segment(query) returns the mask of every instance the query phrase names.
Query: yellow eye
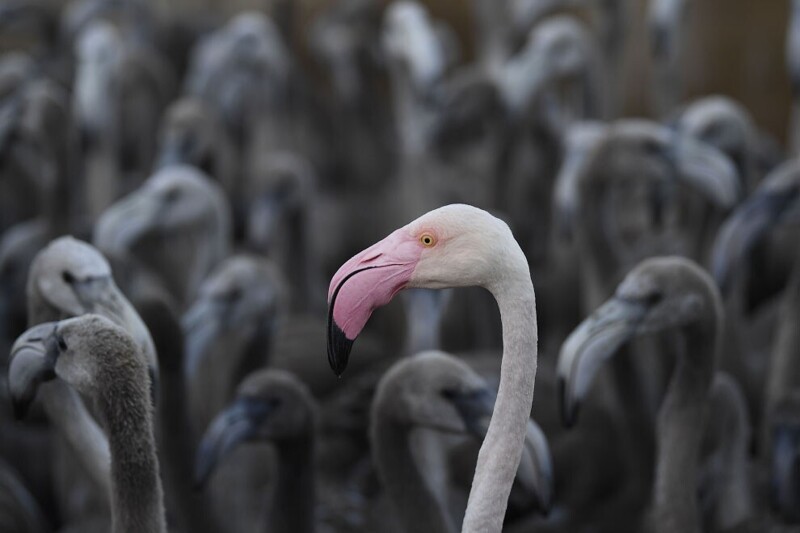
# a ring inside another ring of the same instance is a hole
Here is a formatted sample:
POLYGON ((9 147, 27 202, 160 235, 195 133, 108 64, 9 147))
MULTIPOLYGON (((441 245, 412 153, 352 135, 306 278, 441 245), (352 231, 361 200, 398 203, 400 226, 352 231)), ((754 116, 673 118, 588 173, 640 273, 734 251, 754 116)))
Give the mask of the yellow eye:
POLYGON ((434 236, 429 233, 423 233, 420 237, 419 239, 422 245, 426 247, 432 247, 436 242, 436 240, 434 236))

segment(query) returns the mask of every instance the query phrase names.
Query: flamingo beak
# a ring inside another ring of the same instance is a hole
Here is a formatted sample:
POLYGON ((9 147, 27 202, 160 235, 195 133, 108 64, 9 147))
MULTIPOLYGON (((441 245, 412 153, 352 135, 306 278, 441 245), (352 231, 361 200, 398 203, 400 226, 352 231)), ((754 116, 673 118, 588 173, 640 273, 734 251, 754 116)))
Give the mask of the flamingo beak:
POLYGON ((24 417, 35 398, 39 385, 55 378, 55 366, 58 355, 58 349, 55 332, 57 323, 51 322, 38 325, 28 330, 19 337, 13 346, 11 351, 8 375, 9 392, 12 401, 15 418, 20 419, 24 417))
POLYGON ((195 484, 198 489, 202 489, 218 464, 226 457, 241 443, 254 438, 276 408, 276 404, 263 399, 240 396, 214 419, 204 435, 198 450, 195 465, 195 484))
POLYGON ((483 439, 487 432, 492 413, 494 409, 495 399, 495 394, 490 390, 486 388, 480 388, 476 389, 463 391, 448 391, 446 397, 453 405, 461 418, 468 433, 478 438, 483 439))
POLYGON ((800 501, 800 426, 781 425, 773 428, 772 451, 772 463, 771 496, 773 507, 788 519, 797 519, 800 515, 797 506, 800 501))
POLYGON ((132 193, 112 206, 103 213, 95 228, 94 241, 97 246, 105 252, 116 253, 124 255, 144 236, 155 228, 163 207, 162 203, 154 200, 151 195, 144 191, 140 190, 132 193))
POLYGON ((611 357, 621 345, 634 336, 637 326, 649 308, 644 304, 614 297, 605 303, 586 319, 571 333, 562 346, 559 356, 557 367, 561 405, 562 420, 566 427, 572 427, 576 421, 580 402, 588 392, 594 377, 604 361, 611 357))
POLYGON ((194 376, 202 364, 214 342, 224 329, 223 321, 228 310, 224 304, 214 299, 206 297, 198 299, 184 315, 181 322, 186 341, 185 352, 185 371, 187 376, 194 376))
POLYGON ((409 236, 405 228, 401 228, 382 240, 348 260, 337 272, 332 279, 329 289, 327 331, 328 361, 336 375, 340 377, 346 368, 353 343, 364 327, 375 309, 390 302, 396 293, 406 287, 411 278, 422 251, 422 246, 409 236))
POLYGON ((736 264, 744 260, 750 251, 767 232, 780 221, 783 214, 792 204, 800 194, 800 189, 795 188, 787 191, 765 191, 753 195, 726 221, 720 230, 714 249, 712 257, 712 271, 717 284, 723 292, 729 290, 736 264))
POLYGON ((665 147, 667 157, 675 164, 680 178, 688 184, 696 188, 715 204, 725 209, 733 208, 741 197, 740 182, 737 170, 730 158, 722 152, 702 142, 685 135, 675 135, 671 142, 665 147))

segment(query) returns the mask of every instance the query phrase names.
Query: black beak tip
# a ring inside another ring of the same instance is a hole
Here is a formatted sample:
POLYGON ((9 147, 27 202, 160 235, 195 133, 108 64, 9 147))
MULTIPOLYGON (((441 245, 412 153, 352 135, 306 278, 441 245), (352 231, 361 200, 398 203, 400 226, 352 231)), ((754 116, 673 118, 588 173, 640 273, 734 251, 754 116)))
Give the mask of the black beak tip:
POLYGON ((721 294, 726 297, 730 292, 731 290, 731 284, 729 276, 716 277, 716 282, 721 294))
POLYGON ((570 401, 567 395, 565 380, 560 378, 558 388, 559 388, 560 408, 562 423, 567 429, 571 429, 576 424, 579 408, 579 402, 570 402, 570 401))
POLYGON ((494 408, 495 396, 493 392, 484 388, 480 388, 469 391, 453 391, 449 392, 447 397, 456 409, 463 422, 468 434, 482 441, 485 438, 491 416, 494 408))
POLYGON ((217 459, 205 436, 198 446, 194 462, 193 469, 190 474, 192 487, 195 492, 199 492, 203 491, 216 465, 217 459))
POLYGON ((577 421, 577 414, 578 412, 577 405, 571 409, 565 407, 562 403, 562 422, 565 428, 570 429, 574 427, 577 421))
POLYGON ((345 370, 349 361, 349 357, 354 341, 348 338, 335 322, 331 320, 328 333, 328 361, 333 371, 337 377, 341 377, 345 370))
POLYGON ((537 503, 539 512, 542 516, 546 518, 549 516, 552 509, 552 498, 542 499, 544 498, 539 498, 537 503))
POLYGON ((192 478, 192 488, 195 493, 199 493, 204 490, 213 468, 212 465, 208 464, 210 462, 202 455, 199 461, 195 468, 192 478))
POLYGON ((23 399, 15 399, 12 404, 14 417, 17 421, 23 420, 26 416, 30 405, 30 401, 23 399))
POLYGON ((723 295, 727 294, 729 292, 731 284, 731 268, 728 262, 719 258, 715 258, 713 262, 711 270, 713 279, 723 295))

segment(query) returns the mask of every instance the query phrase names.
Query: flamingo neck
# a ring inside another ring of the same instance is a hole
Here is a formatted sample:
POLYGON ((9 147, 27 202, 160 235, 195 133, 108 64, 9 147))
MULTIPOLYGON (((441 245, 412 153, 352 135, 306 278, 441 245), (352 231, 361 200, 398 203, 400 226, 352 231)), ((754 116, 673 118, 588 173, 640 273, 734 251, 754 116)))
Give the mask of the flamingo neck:
POLYGON ((166 533, 166 527, 163 494, 155 448, 153 421, 153 410, 148 389, 144 385, 147 381, 145 365, 117 366, 113 379, 108 380, 114 384, 101 394, 100 405, 108 433, 111 452, 112 506, 112 533, 166 533))
POLYGON ((215 533, 221 530, 216 521, 216 517, 210 512, 206 494, 195 490, 192 484, 195 452, 186 404, 187 396, 183 373, 184 351, 183 333, 173 313, 165 302, 156 299, 139 303, 141 315, 151 332, 159 354, 158 405, 156 416, 158 447, 164 486, 167 498, 174 506, 176 522, 180 531, 191 531, 195 533, 215 533))
MULTIPOLYGON (((768 376, 767 398, 765 415, 769 415, 779 402, 785 398, 793 388, 800 384, 800 332, 797 326, 800 315, 800 261, 795 264, 781 304, 781 319, 778 327, 772 355, 772 361, 768 376)), ((768 446, 769 437, 762 441, 768 446)))
POLYGON ((713 509, 712 522, 714 531, 725 531, 732 530, 750 518, 754 512, 754 503, 750 474, 749 447, 751 439, 751 426, 745 398, 738 388, 726 389, 718 378, 724 374, 720 372, 715 379, 710 395, 712 401, 711 416, 718 420, 716 424, 723 424, 716 437, 718 441, 712 457, 718 465, 715 474, 719 495, 713 509))
POLYGON ((272 510, 269 518, 267 531, 281 533, 309 533, 314 531, 315 523, 314 516, 315 491, 314 484, 313 451, 314 445, 313 430, 297 438, 278 443, 278 476, 276 489, 273 494, 272 510))
POLYGON ((534 290, 526 260, 519 246, 515 244, 515 250, 505 263, 513 266, 488 287, 496 299, 501 315, 504 346, 498 395, 488 431, 480 450, 462 529, 463 533, 489 533, 501 531, 508 499, 520 460, 531 410, 537 364, 537 320, 534 290))
POLYGON ((694 490, 687 490, 687 482, 697 479, 697 470, 704 429, 710 386, 715 367, 718 326, 704 321, 684 329, 685 350, 678 360, 665 398, 659 412, 657 426, 657 456, 653 508, 654 528, 657 533, 700 532, 700 517, 694 490))
POLYGON ((373 425, 374 454, 380 475, 390 497, 398 512, 397 517, 401 522, 404 531, 411 532, 449 533, 455 530, 441 507, 441 504, 429 486, 414 457, 411 447, 411 426, 400 424, 394 421, 390 417, 379 412, 373 425))

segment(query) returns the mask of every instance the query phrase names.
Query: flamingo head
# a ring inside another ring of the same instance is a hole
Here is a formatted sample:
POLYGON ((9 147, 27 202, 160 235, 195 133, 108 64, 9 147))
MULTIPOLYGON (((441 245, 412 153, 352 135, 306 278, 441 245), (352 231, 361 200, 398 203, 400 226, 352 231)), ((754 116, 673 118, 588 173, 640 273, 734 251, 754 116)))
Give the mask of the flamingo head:
POLYGON ((509 245, 517 246, 509 228, 505 223, 483 210, 468 205, 448 205, 429 212, 356 255, 345 263, 332 278, 328 296, 328 359, 336 375, 341 375, 346 367, 352 345, 375 309, 388 303, 400 290, 410 287, 439 289, 451 287, 482 286, 492 291, 492 284, 503 275, 498 270, 514 266, 523 267, 528 276, 527 265, 521 252, 510 257, 521 258, 522 264, 515 262, 497 261, 498 257, 507 257, 509 245))

